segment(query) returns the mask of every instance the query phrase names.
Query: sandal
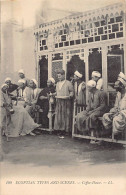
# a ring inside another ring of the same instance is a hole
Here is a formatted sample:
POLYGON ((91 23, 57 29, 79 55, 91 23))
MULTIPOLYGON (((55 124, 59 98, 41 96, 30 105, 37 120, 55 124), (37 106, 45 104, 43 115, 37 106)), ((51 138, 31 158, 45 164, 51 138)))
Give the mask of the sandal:
POLYGON ((36 134, 35 134, 31 132, 30 131, 29 135, 36 136, 36 134))

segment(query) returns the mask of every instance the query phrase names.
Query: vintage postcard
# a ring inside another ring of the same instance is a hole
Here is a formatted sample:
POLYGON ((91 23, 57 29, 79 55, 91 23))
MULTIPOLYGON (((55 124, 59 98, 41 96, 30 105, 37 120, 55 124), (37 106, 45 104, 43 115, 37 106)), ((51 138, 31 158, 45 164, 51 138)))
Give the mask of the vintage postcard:
POLYGON ((0 141, 0 195, 6 195, 94 195, 98 194, 107 195, 122 195, 126 194, 126 8, 126 0, 20 0, 0 0, 0 7, 1 10, 0 15, 0 83, 1 87, 0 98, 0 128, 1 132, 0 141))

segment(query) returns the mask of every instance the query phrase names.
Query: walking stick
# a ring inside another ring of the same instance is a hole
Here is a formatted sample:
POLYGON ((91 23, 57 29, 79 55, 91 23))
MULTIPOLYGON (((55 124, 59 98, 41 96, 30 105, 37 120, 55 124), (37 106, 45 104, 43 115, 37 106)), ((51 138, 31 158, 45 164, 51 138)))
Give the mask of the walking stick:
MULTIPOLYGON (((6 133, 7 143, 9 141, 8 134, 8 123, 7 110, 5 106, 6 114, 6 133)), ((7 90, 6 93, 7 95, 7 90)))
POLYGON ((53 109, 52 111, 52 105, 54 102, 54 100, 52 94, 50 92, 49 103, 49 129, 51 134, 53 130, 52 124, 53 120, 52 116, 53 118, 53 112, 52 114, 53 109))
POLYGON ((19 90, 18 88, 17 90, 17 94, 15 106, 17 106, 18 102, 19 90))
POLYGON ((52 105, 50 101, 49 103, 49 129, 51 133, 52 131, 52 105))
POLYGON ((9 141, 8 134, 8 130, 7 117, 7 110, 6 112, 6 131, 7 143, 9 141))

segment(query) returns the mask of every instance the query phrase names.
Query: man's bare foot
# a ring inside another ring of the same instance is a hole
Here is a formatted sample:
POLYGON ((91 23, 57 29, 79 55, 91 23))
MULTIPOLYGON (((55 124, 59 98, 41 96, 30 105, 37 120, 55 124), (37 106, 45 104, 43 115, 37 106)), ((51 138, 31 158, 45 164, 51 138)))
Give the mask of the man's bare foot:
POLYGON ((30 135, 35 136, 37 134, 35 134, 31 132, 30 134, 29 132, 30 135))

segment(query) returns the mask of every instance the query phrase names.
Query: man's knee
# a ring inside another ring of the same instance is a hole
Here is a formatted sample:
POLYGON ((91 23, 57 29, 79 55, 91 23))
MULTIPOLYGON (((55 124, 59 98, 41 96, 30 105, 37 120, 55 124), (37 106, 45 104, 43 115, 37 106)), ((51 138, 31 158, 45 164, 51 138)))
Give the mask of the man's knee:
POLYGON ((98 119, 98 116, 93 113, 90 115, 90 119, 94 121, 98 119))
POLYGON ((119 116, 115 116, 113 119, 113 123, 117 122, 121 122, 121 119, 119 119, 119 116))
POLYGON ((103 116, 103 120, 107 118, 108 118, 108 113, 105 113, 103 116))

